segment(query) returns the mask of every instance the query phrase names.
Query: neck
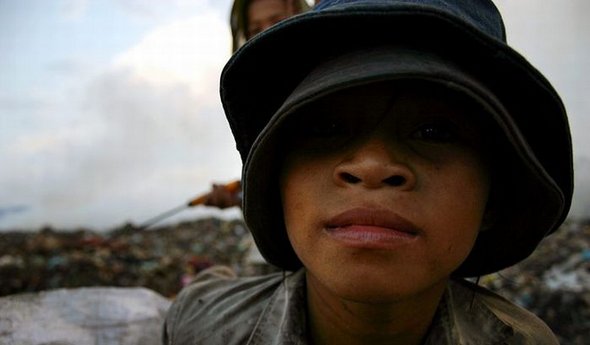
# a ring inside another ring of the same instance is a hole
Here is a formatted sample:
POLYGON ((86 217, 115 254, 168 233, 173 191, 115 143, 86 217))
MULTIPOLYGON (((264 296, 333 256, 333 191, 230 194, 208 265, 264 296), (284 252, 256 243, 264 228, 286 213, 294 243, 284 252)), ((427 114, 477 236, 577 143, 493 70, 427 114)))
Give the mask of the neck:
POLYGON ((372 302, 369 303, 354 301, 336 296, 316 283, 308 276, 307 290, 309 333, 310 343, 315 345, 334 344, 350 345, 361 344, 389 344, 418 345, 422 343, 427 333, 445 289, 446 281, 425 292, 409 298, 401 298, 397 300, 376 303, 372 302))

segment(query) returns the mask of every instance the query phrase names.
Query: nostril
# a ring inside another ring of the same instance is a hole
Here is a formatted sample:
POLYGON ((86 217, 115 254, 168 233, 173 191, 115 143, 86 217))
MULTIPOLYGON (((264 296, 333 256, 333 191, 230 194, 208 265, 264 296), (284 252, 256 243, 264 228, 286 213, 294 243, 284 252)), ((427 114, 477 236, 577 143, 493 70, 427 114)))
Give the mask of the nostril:
POLYGON ((340 178, 344 181, 348 183, 355 184, 361 181, 361 179, 349 173, 344 172, 339 174, 340 178))
POLYGON ((398 175, 394 175, 389 177, 382 181, 385 183, 391 186, 401 186, 405 184, 406 182, 406 178, 402 176, 398 175))

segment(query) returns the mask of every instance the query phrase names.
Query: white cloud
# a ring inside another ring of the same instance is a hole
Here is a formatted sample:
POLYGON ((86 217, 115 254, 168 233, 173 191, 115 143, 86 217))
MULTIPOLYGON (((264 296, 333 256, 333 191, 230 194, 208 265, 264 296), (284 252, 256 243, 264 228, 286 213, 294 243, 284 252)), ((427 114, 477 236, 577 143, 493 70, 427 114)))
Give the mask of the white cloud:
MULTIPOLYGON (((26 212, 8 215, 0 220, 0 228, 19 227, 35 228, 46 223, 61 227, 89 226, 100 229, 119 225, 128 220, 138 223, 180 204, 210 187, 210 183, 228 181, 239 176, 241 164, 219 101, 218 83, 221 70, 230 55, 230 37, 226 13, 220 14, 218 0, 175 0, 170 2, 158 0, 119 0, 120 4, 128 9, 154 16, 164 9, 166 20, 182 12, 182 18, 153 29, 133 46, 113 59, 111 63, 89 81, 86 73, 64 95, 38 84, 46 96, 33 104, 12 99, 1 110, 7 115, 1 120, 8 125, 21 123, 29 131, 24 134, 2 128, 4 141, 0 137, 2 164, 0 171, 0 208, 18 205, 29 206, 26 212)), ((590 126, 586 114, 590 109, 587 96, 590 52, 587 43, 590 24, 582 18, 590 3, 582 0, 556 5, 551 0, 498 0, 507 22, 509 40, 545 73, 563 95, 571 117, 578 168, 575 212, 584 214, 590 204, 587 176, 590 139, 585 133, 590 126)), ((85 16, 87 0, 69 0, 71 18, 85 16)), ((189 217, 202 211, 191 210, 183 214, 189 217)))
POLYGON ((127 68, 138 78, 157 85, 167 86, 182 83, 188 85, 195 94, 206 98, 200 99, 210 105, 218 99, 217 93, 210 92, 212 87, 217 87, 220 73, 230 54, 229 31, 227 24, 219 19, 213 11, 205 11, 196 16, 180 20, 165 26, 158 28, 145 36, 141 42, 115 59, 115 68, 127 68))
POLYGON ((230 52, 229 40, 230 36, 228 25, 218 17, 213 10, 204 10, 196 15, 182 19, 160 27, 147 34, 139 43, 115 59, 116 65, 130 66, 143 75, 153 77, 159 80, 164 77, 157 72, 165 71, 174 72, 170 79, 179 78, 189 80, 191 76, 197 75, 212 67, 221 67, 229 56, 230 52))
MULTIPOLYGON (((187 201, 194 196, 209 189, 212 182, 223 182, 239 177, 241 164, 219 100, 218 87, 219 74, 230 53, 230 35, 226 24, 211 10, 203 10, 198 15, 183 19, 155 28, 134 46, 113 59, 112 65, 70 94, 66 106, 70 117, 49 129, 26 133, 4 150, 2 154, 14 158, 10 167, 0 173, 4 185, 1 193, 8 204, 29 206, 28 211, 5 217, 0 224, 0 228, 19 227, 35 228, 47 223, 60 227, 88 226, 100 229, 110 228, 129 220, 140 223, 162 211, 187 201)), ((192 210, 184 214, 193 214, 204 212, 192 210)))
POLYGON ((164 1, 160 0, 113 0, 124 10, 130 15, 138 17, 161 17, 165 13, 169 13, 176 16, 188 13, 198 13, 204 11, 210 10, 211 6, 222 4, 226 6, 231 0, 168 0, 164 1))
POLYGON ((80 20, 86 13, 88 6, 88 0, 61 0, 61 10, 63 15, 66 19, 73 20, 80 20))

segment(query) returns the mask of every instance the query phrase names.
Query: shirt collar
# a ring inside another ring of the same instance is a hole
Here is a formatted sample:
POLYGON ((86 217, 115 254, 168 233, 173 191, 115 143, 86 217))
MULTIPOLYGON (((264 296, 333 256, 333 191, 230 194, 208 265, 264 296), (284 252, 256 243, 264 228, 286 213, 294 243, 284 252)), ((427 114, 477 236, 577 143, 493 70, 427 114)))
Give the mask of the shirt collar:
MULTIPOLYGON (((448 285, 434 318, 426 339, 423 345, 433 345, 482 344, 491 344, 502 343, 502 339, 506 339, 513 333, 511 328, 500 320, 476 295, 476 291, 464 282, 451 281, 448 285)), ((281 344, 307 345, 306 291, 305 278, 305 271, 302 269, 294 273, 286 273, 280 287, 276 289, 258 320, 256 325, 249 338, 248 345, 281 344)))

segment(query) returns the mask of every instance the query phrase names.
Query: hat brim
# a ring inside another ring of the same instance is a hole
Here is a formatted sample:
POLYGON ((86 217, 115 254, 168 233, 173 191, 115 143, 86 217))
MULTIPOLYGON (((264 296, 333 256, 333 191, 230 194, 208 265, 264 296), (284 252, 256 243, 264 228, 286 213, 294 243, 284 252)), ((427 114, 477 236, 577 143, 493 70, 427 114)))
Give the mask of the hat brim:
MULTIPOLYGON (((269 262, 285 269, 296 269, 301 265, 288 242, 282 219, 276 174, 273 129, 298 107, 321 96, 347 87, 385 80, 422 79, 452 85, 493 108, 497 123, 524 164, 527 175, 535 180, 532 185, 543 186, 536 191, 538 199, 525 198, 532 205, 510 205, 517 208, 512 214, 528 215, 503 224, 503 230, 482 232, 472 253, 457 273, 464 276, 480 275, 496 271, 513 264, 528 256, 545 235, 555 230, 565 218, 569 209, 572 194, 571 143, 565 110, 556 92, 540 73, 517 53, 503 43, 482 34, 470 26, 446 16, 420 11, 383 12, 367 10, 360 14, 356 12, 312 13, 278 25, 249 43, 231 59, 222 76, 222 100, 244 162, 244 215, 262 254, 269 262), (381 55, 368 53, 376 44, 408 47, 433 54, 428 63, 426 57, 381 55), (315 79, 300 83, 319 63, 352 50, 366 50, 368 55, 345 62, 341 61, 313 75, 315 79)), ((523 186, 522 191, 531 194, 530 188, 523 186)))

